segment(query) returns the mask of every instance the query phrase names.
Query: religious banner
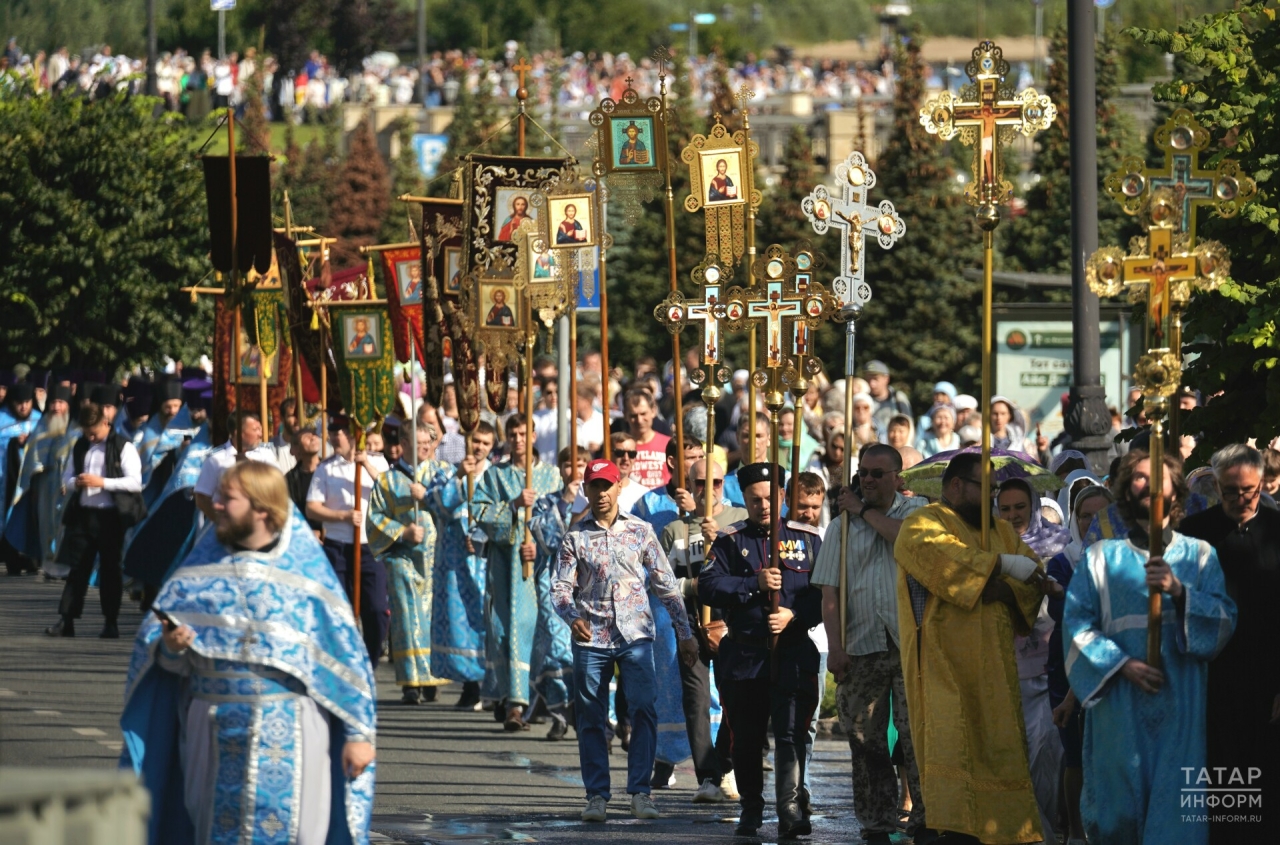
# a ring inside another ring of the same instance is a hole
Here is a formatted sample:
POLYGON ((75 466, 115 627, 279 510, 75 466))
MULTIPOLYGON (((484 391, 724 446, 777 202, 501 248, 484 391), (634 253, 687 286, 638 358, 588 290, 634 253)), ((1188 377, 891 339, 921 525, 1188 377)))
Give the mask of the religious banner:
MULTIPOLYGON (((604 98, 588 119, 596 131, 593 171, 596 176, 608 178, 610 201, 617 204, 628 224, 633 225, 638 221, 645 203, 655 198, 664 187, 667 165, 668 138, 662 97, 651 97, 644 100, 632 86, 632 78, 626 78, 627 87, 618 100, 604 98)), ((654 57, 664 66, 670 58, 664 47, 654 57)), ((660 84, 665 95, 666 75, 660 73, 660 84)))
MULTIPOLYGON (((716 121, 709 135, 696 134, 682 152, 682 159, 690 168, 691 194, 685 199, 685 208, 689 213, 705 209, 706 251, 718 255, 724 262, 735 263, 748 249, 745 241, 747 210, 758 208, 762 196, 754 185, 754 162, 758 155, 758 145, 749 138, 746 129, 731 134, 716 115, 716 121)), ((744 90, 739 96, 744 107, 754 93, 744 90)))
POLYGON ((248 342, 259 349, 268 368, 268 375, 276 375, 269 368, 277 353, 280 343, 288 343, 287 324, 285 317, 285 299, 277 256, 273 248, 270 266, 266 274, 258 274, 256 270, 250 270, 246 278, 248 295, 245 299, 242 321, 248 342))
POLYGON ((394 353, 397 361, 408 362, 411 356, 411 345, 416 353, 417 360, 425 366, 426 360, 421 340, 423 333, 423 305, 425 293, 424 264, 420 245, 406 248, 384 250, 380 252, 383 264, 388 309, 394 343, 394 353))
POLYGON ((396 390, 394 380, 394 344, 390 320, 383 301, 344 301, 341 307, 331 306, 328 316, 338 371, 337 383, 346 414, 359 426, 364 427, 396 410, 396 390))
POLYGON ((529 323, 528 305, 518 294, 517 265, 520 247, 518 234, 525 225, 535 226, 547 210, 533 206, 533 193, 550 191, 564 178, 569 159, 534 158, 470 155, 465 160, 463 193, 465 197, 463 271, 459 309, 470 317, 476 352, 485 354, 487 392, 491 409, 500 413, 506 406, 505 373, 520 360, 520 348, 530 334, 536 335, 536 327, 529 323))
MULTIPOLYGON (((215 311, 213 371, 214 398, 211 416, 214 442, 223 442, 229 435, 228 420, 231 414, 240 409, 262 416, 260 383, 264 377, 267 381, 267 409, 276 409, 290 392, 288 375, 292 367, 292 351, 289 344, 277 342, 269 354, 251 341, 248 329, 248 307, 242 310, 240 325, 240 358, 233 363, 235 310, 222 295, 215 298, 215 311)), ((280 321, 275 306, 256 308, 259 337, 266 335, 278 338, 284 329, 280 321), (270 324, 268 332, 261 329, 264 322, 270 324)))
POLYGON ((479 376, 469 337, 464 330, 457 306, 462 286, 463 219, 464 203, 459 199, 423 198, 415 200, 421 205, 421 254, 424 278, 422 331, 420 337, 426 381, 425 399, 438 407, 443 394, 444 360, 451 359, 459 406, 459 423, 469 433, 479 420, 479 376))
MULTIPOLYGON (((322 258, 322 270, 319 278, 306 280, 296 241, 281 233, 275 233, 277 260, 284 289, 285 310, 293 348, 300 356, 304 401, 314 404, 322 404, 322 383, 336 384, 337 373, 335 364, 328 352, 327 329, 320 323, 312 306, 312 288, 321 283, 332 284, 334 277, 329 275, 327 262, 322 258), (329 371, 322 377, 321 368, 325 368, 329 371)), ((340 291, 345 287, 341 280, 335 285, 340 291)), ((331 411, 337 407, 336 402, 329 401, 331 411)))

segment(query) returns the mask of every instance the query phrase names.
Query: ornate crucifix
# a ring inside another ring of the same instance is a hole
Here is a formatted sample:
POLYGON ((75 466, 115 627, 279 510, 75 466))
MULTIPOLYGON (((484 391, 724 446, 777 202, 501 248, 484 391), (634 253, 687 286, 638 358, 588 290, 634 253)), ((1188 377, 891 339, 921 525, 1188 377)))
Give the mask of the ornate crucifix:
POLYGON ((1120 203, 1125 212, 1131 215, 1138 215, 1157 192, 1170 191, 1177 214, 1173 222, 1176 233, 1189 235, 1189 247, 1196 245, 1196 210, 1213 205, 1224 219, 1234 216, 1242 205, 1256 193, 1256 181, 1241 172, 1238 163, 1232 159, 1223 160, 1214 168, 1202 168, 1198 158, 1210 143, 1210 135, 1187 109, 1179 109, 1155 132, 1154 141, 1164 152, 1164 165, 1159 168, 1147 168, 1142 158, 1129 157, 1122 160, 1119 170, 1106 179, 1105 184, 1108 193, 1120 203))
POLYGON ((974 179, 966 189, 966 197, 970 204, 983 207, 983 215, 999 216, 997 205, 1007 203, 1012 194, 1012 186, 1004 177, 1000 150, 1017 132, 1027 136, 1050 126, 1056 116, 1056 108, 1047 95, 1040 95, 1033 89, 1027 89, 1014 97, 1011 85, 1004 83, 1010 68, 1000 48, 990 41, 983 41, 974 51, 965 71, 973 82, 963 90, 960 98, 946 91, 929 100, 921 110, 920 121, 927 131, 946 141, 959 135, 963 143, 975 146, 974 179))
POLYGON ((1170 338, 1171 282, 1193 281, 1197 277, 1195 256, 1188 253, 1175 253, 1173 246, 1173 229, 1167 226, 1152 226, 1149 230, 1147 255, 1129 256, 1124 259, 1123 285, 1128 286, 1144 285, 1147 304, 1147 345, 1149 349, 1168 348, 1170 338))
POLYGON ((802 201, 801 208, 817 234, 824 235, 833 227, 842 234, 840 268, 833 284, 833 290, 842 310, 851 310, 853 305, 864 306, 871 296, 871 288, 865 281, 865 240, 874 236, 882 248, 890 249, 905 232, 905 225, 898 215, 891 200, 882 200, 877 207, 867 203, 867 195, 876 183, 876 176, 860 152, 855 151, 835 169, 840 194, 833 197, 827 186, 819 185, 802 201))

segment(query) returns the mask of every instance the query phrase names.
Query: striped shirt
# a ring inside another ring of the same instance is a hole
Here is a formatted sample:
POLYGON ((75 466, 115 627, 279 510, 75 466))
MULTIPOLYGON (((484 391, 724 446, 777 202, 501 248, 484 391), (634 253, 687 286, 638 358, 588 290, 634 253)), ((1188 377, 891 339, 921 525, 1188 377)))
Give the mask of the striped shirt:
MULTIPOLYGON (((887 651, 890 637, 896 647, 898 642, 897 599, 897 569, 893 545, 862 519, 853 517, 850 521, 846 558, 848 570, 845 652, 854 656, 887 651)), ((839 568, 841 519, 830 522, 817 558, 811 584, 838 587, 840 582, 839 568)), ((886 515, 900 521, 928 503, 922 497, 906 497, 898 493, 886 515)))

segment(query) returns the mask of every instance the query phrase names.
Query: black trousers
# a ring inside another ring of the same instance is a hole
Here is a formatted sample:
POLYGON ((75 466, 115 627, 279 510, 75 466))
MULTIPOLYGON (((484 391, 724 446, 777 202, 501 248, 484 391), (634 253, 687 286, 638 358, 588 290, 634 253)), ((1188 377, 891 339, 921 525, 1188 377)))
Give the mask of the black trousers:
POLYGON ((102 613, 107 621, 116 621, 122 601, 122 576, 121 563, 124 535, 118 512, 114 507, 101 509, 81 507, 77 504, 72 505, 56 560, 71 567, 62 595, 59 611, 64 618, 76 619, 81 618, 95 558, 99 561, 99 595, 102 613))
MULTIPOLYGON (((781 670, 778 681, 770 682, 768 665, 764 669, 761 677, 743 680, 725 680, 720 688, 729 690, 728 718, 733 734, 733 768, 743 807, 763 807, 764 778, 761 752, 771 718, 774 738, 780 759, 785 746, 789 746, 787 759, 797 759, 801 768, 799 781, 803 783, 803 769, 809 725, 818 702, 817 674, 796 671, 792 663, 792 671, 781 670)), ((785 668, 787 662, 785 656, 781 662, 785 668)))
MULTIPOLYGON (((387 639, 389 627, 388 581, 384 565, 372 553, 368 545, 364 543, 361 547, 361 603, 359 619, 362 629, 362 634, 372 665, 376 668, 380 659, 383 644, 387 639)), ((350 601, 354 604, 354 563, 355 545, 326 539, 323 544, 324 550, 350 601)))
MULTIPOLYGON (((678 662, 682 686, 682 705, 685 718, 687 734, 697 779, 699 784, 708 778, 718 785, 722 776, 732 770, 730 751, 732 744, 731 733, 722 714, 728 710, 721 695, 722 721, 714 747, 711 742, 709 713, 710 703, 710 677, 709 664, 700 657, 691 668, 682 661, 678 662)), ((724 685, 717 683, 718 689, 724 685)))

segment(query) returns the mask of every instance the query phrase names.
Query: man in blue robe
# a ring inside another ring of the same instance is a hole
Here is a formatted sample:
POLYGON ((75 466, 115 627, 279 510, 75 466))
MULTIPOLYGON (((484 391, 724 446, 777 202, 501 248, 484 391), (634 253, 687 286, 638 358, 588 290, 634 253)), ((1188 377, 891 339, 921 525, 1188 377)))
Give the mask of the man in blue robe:
POLYGON ((223 475, 215 510, 216 531, 204 531, 191 554, 165 585, 137 635, 128 675, 122 725, 125 743, 120 764, 137 772, 151 793, 150 845, 288 842, 300 845, 360 845, 367 844, 374 785, 375 691, 371 665, 345 595, 321 547, 290 501, 282 473, 265 463, 244 460, 223 475))
POLYGON ((1063 614, 1065 662, 1069 683, 1086 711, 1083 746, 1084 782, 1081 811, 1088 841, 1102 845, 1135 845, 1140 842, 1203 845, 1209 841, 1208 810, 1187 808, 1185 797, 1209 793, 1192 791, 1206 763, 1206 704, 1208 663, 1226 644, 1235 628, 1236 606, 1228 596, 1216 553, 1209 544, 1169 530, 1169 514, 1187 493, 1180 462, 1171 457, 1165 460, 1163 483, 1165 549, 1160 557, 1148 555, 1151 493, 1149 455, 1132 450, 1123 458, 1114 483, 1122 515, 1132 528, 1127 539, 1095 542, 1072 578, 1063 614), (1153 588, 1163 593, 1160 668, 1145 663, 1149 593, 1153 588))
POLYGON ((374 484, 366 520, 366 531, 370 548, 387 569, 391 615, 389 635, 391 659, 404 704, 415 705, 436 700, 438 687, 449 681, 434 677, 431 670, 432 642, 432 586, 437 550, 437 528, 423 501, 438 488, 453 480, 453 468, 433 457, 439 436, 431 425, 417 428, 415 449, 406 448, 400 458, 374 484))
POLYGON ((181 449, 185 442, 192 437, 198 427, 192 420, 189 410, 183 401, 183 384, 174 377, 160 382, 155 386, 157 407, 142 429, 141 442, 137 446, 142 464, 143 494, 144 500, 149 507, 158 499, 174 470, 181 449))
POLYGON ((482 695, 496 702, 505 715, 504 726, 509 732, 529 729, 523 717, 531 698, 529 673, 538 607, 535 580, 523 576, 523 564, 536 558, 536 544, 526 536, 525 508, 531 508, 539 496, 554 492, 561 486, 554 466, 535 461, 530 480, 526 481, 523 465, 526 436, 524 415, 514 413, 504 424, 510 460, 488 468, 475 491, 475 518, 487 541, 486 669, 482 695))
POLYGON ((564 739, 568 730, 567 712, 572 696, 573 654, 569 626, 556 614, 551 595, 552 570, 555 565, 561 542, 572 520, 572 504, 579 494, 582 476, 591 455, 584 447, 578 447, 577 461, 572 460, 567 446, 559 452, 557 465, 563 484, 561 491, 542 496, 535 504, 530 524, 538 549, 535 570, 538 613, 531 663, 532 686, 543 700, 553 720, 546 738, 555 741, 564 739))
POLYGON ((18 466, 9 465, 17 479, 6 518, 3 524, 3 543, 0 548, 9 572, 14 574, 37 569, 41 563, 52 556, 61 514, 61 507, 65 500, 61 487, 61 476, 71 448, 59 449, 69 424, 71 389, 68 385, 55 385, 48 397, 46 411, 21 450, 18 466))
POLYGON ((468 438, 468 452, 451 482, 441 485, 427 501, 437 525, 440 546, 433 586, 431 670, 436 677, 463 683, 463 691, 456 705, 460 709, 481 709, 481 685, 485 672, 485 607, 486 559, 483 542, 471 537, 477 508, 473 503, 476 481, 490 468, 489 456, 496 439, 496 432, 488 422, 480 421, 468 438))
POLYGON ((21 470, 22 453, 28 438, 35 430, 42 416, 34 406, 34 389, 30 383, 23 381, 11 387, 6 395, 4 407, 0 407, 0 532, 4 529, 9 508, 11 504, 21 470))

